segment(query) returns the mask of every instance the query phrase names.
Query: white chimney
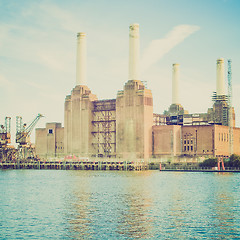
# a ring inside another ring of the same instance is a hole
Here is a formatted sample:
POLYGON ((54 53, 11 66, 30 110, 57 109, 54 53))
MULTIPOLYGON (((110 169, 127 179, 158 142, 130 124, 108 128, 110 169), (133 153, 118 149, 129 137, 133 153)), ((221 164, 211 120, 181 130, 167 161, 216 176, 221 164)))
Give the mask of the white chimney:
POLYGON ((222 58, 218 59, 217 60, 217 74, 216 89, 217 95, 225 95, 225 88, 224 71, 224 59, 222 58))
POLYGON ((140 80, 139 75, 139 53, 140 49, 139 38, 139 24, 131 24, 129 28, 129 80, 140 80))
POLYGON ((179 104, 179 64, 173 64, 172 75, 172 104, 179 104))
POLYGON ((77 34, 77 51, 76 68, 76 85, 86 85, 86 33, 81 32, 77 34))

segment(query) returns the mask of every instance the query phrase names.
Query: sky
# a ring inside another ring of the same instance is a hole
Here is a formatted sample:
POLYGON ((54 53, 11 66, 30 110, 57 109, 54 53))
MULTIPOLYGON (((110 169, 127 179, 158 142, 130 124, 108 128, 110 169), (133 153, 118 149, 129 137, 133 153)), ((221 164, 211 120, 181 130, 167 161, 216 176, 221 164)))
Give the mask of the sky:
MULTIPOLYGON (((12 134, 15 130, 16 116, 22 116, 24 122, 29 123, 40 113, 46 116, 38 122, 37 127, 45 127, 46 122, 60 122, 64 125, 64 101, 66 96, 70 94, 75 85, 76 73, 76 38, 78 32, 87 32, 87 85, 99 99, 109 99, 116 98, 117 90, 122 90, 124 85, 128 80, 128 40, 129 24, 138 23, 140 27, 141 81, 147 81, 147 87, 152 90, 155 113, 162 113, 170 107, 172 96, 172 64, 180 63, 180 104, 191 113, 202 113, 212 106, 211 96, 216 89, 216 60, 221 57, 232 60, 233 105, 236 113, 236 124, 240 127, 240 50, 239 46, 240 40, 240 0, 234 0, 140 0, 122 1, 106 0, 53 0, 49 1, 17 0, 0 0, 0 123, 3 124, 5 116, 12 116, 12 134)), ((227 64, 225 64, 226 80, 226 94, 227 92, 227 64)), ((34 131, 31 139, 34 143, 34 131)))

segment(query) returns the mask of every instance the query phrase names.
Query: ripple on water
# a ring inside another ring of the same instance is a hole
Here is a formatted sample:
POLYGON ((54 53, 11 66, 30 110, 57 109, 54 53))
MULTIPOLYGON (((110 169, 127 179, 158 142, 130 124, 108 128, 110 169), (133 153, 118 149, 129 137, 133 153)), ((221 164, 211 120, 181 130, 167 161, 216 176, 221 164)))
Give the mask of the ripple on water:
POLYGON ((239 174, 187 173, 182 173, 150 171, 142 172, 62 171, 11 170, 13 171, 0 171, 0 209, 1 213, 0 224, 0 238, 5 239, 120 239, 240 239, 240 209, 239 174))

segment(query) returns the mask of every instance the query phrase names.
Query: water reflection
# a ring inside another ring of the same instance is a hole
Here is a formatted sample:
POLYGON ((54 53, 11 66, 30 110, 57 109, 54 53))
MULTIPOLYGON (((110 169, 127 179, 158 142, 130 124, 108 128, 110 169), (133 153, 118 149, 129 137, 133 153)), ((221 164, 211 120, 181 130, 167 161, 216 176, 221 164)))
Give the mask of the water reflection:
POLYGON ((161 227, 159 233, 156 235, 160 238, 171 239, 171 238, 182 239, 186 239, 185 232, 184 230, 183 232, 183 227, 185 227, 187 223, 185 220, 186 218, 186 211, 184 201, 185 201, 184 197, 183 190, 179 185, 179 182, 182 182, 182 178, 183 174, 181 173, 174 173, 171 177, 171 181, 168 181, 167 186, 168 184, 168 189, 167 196, 163 196, 165 197, 160 202, 160 204, 164 204, 164 208, 161 214, 163 217, 164 222, 161 222, 161 227), (173 178, 175 180, 172 182, 173 178), (167 202, 166 200, 167 197, 167 202))
POLYGON ((122 201, 123 199, 124 210, 122 215, 118 221, 119 222, 118 231, 121 235, 131 239, 135 239, 140 238, 144 239, 152 237, 152 222, 153 222, 151 214, 152 202, 149 196, 148 191, 142 182, 139 186, 137 182, 134 181, 129 184, 127 191, 130 193, 124 195, 122 201))
POLYGON ((144 175, 149 176, 147 172, 138 174, 134 173, 128 173, 126 179, 126 173, 122 174, 112 173, 91 173, 87 176, 83 176, 84 181, 75 182, 75 184, 72 196, 65 202, 68 203, 67 209, 68 207, 67 217, 70 227, 69 231, 71 232, 74 239, 78 239, 83 238, 87 239, 97 235, 101 239, 107 239, 111 236, 116 236, 112 238, 136 239, 138 238, 145 239, 151 236, 152 227, 151 222, 152 201, 149 196, 148 186, 144 183, 144 175))
POLYGON ((95 210, 94 209, 90 204, 91 200, 91 196, 89 192, 88 193, 89 187, 90 186, 87 180, 84 183, 80 182, 74 182, 72 193, 67 197, 65 202, 67 211, 66 216, 67 220, 69 224, 69 230, 70 236, 74 239, 78 239, 80 238, 85 239, 89 239, 91 236, 91 230, 90 230, 92 223, 91 216, 91 212, 95 210))
POLYGON ((236 199, 234 199, 234 196, 232 191, 228 191, 232 188, 233 183, 232 180, 232 174, 226 173, 222 174, 219 174, 216 179, 217 181, 216 189, 215 193, 215 197, 213 198, 215 206, 214 210, 216 225, 215 223, 216 235, 220 238, 229 238, 233 239, 239 237, 240 235, 239 231, 240 229, 235 227, 236 221, 239 217, 239 216, 240 215, 236 214, 234 204, 235 206, 236 199))
POLYGON ((238 203, 240 198, 237 186, 240 179, 229 175, 200 174, 145 172, 90 172, 78 171, 71 173, 74 180, 66 185, 69 185, 69 194, 65 199, 65 218, 68 224, 68 230, 67 237, 73 239, 187 239, 215 239, 238 238, 240 222, 239 217, 240 208, 238 203), (236 192, 232 191, 234 188, 236 192))

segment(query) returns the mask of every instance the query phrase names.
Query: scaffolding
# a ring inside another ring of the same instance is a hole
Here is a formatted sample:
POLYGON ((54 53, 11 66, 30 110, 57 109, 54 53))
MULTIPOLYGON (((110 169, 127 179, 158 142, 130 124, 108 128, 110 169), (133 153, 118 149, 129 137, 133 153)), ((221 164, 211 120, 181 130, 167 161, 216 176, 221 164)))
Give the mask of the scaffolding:
POLYGON ((228 96, 226 95, 217 95, 217 93, 213 91, 212 100, 214 102, 213 107, 213 111, 212 115, 209 120, 215 124, 227 126, 229 125, 228 118, 229 113, 228 102, 228 96))
POLYGON ((222 101, 220 102, 224 101, 227 102, 228 100, 228 96, 226 95, 218 95, 216 94, 218 93, 214 92, 213 91, 212 100, 214 103, 218 101, 222 101))
POLYGON ((93 150, 94 155, 98 157, 116 157, 116 102, 115 98, 110 100, 106 100, 94 101, 93 104, 93 108, 92 112, 93 116, 92 125, 92 134, 93 138, 92 142, 93 150))
POLYGON ((167 115, 163 114, 161 114, 153 113, 153 125, 156 126, 162 125, 166 125, 166 123, 167 115))

